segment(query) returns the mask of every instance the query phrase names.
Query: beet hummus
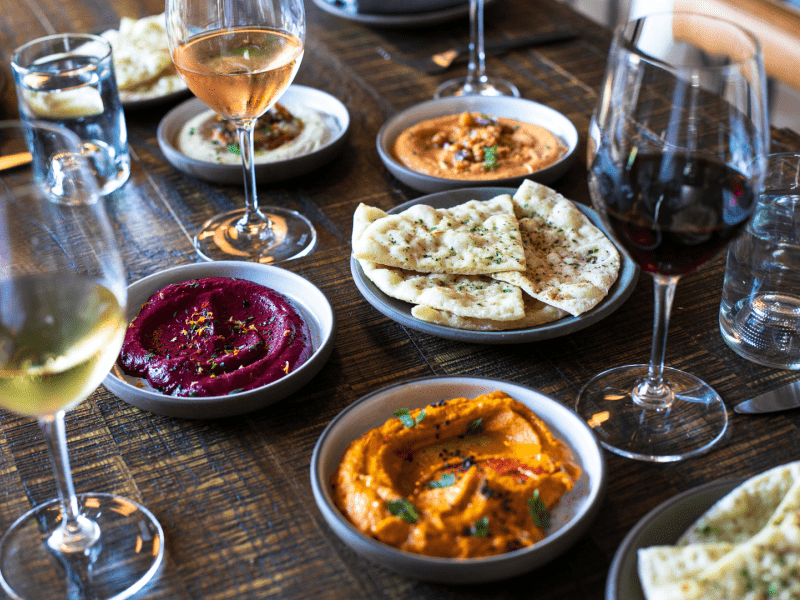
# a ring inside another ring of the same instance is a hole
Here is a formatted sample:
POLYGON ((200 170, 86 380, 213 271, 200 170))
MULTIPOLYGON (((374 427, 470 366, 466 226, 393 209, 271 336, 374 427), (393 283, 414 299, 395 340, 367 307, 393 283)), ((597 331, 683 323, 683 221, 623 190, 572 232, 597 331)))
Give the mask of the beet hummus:
POLYGON ((284 296, 271 289, 247 280, 217 277, 211 277, 168 285, 151 296, 128 328, 118 362, 126 374, 146 378, 151 386, 166 394, 187 397, 224 395, 256 388, 281 378, 298 368, 311 356, 313 350, 308 325, 284 296))

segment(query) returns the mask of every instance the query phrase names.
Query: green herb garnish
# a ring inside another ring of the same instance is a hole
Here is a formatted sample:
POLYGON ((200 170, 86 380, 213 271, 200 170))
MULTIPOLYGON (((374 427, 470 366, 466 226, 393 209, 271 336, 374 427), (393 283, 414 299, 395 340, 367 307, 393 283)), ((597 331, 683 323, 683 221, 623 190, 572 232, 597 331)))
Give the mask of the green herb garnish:
POLYGON ((412 417, 409 409, 405 408, 401 408, 394 411, 393 415, 401 420, 401 421, 406 428, 410 428, 414 426, 423 420, 425 416, 425 411, 423 410, 418 414, 416 418, 412 417))
POLYGON ((543 529, 549 528, 550 522, 550 515, 548 510, 537 489, 533 493, 533 497, 528 499, 529 512, 535 525, 543 529))
POLYGON ((497 157, 498 147, 497 145, 492 145, 494 146, 489 147, 484 150, 484 161, 483 166, 484 170, 490 170, 498 167, 497 157))
POLYGON ((488 517, 483 517, 474 523, 471 527, 470 532, 472 536, 479 537, 486 537, 488 534, 488 517))
POLYGON ((390 514, 410 523, 415 523, 418 518, 418 514, 415 508, 411 502, 404 498, 399 498, 397 499, 387 501, 387 508, 390 514))

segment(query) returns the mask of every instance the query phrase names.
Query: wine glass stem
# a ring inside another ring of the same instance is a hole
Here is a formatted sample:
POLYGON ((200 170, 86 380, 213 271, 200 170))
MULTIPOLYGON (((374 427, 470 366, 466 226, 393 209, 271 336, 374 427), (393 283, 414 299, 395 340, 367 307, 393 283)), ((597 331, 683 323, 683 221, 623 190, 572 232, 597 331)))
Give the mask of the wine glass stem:
POLYGON ((486 81, 485 66, 484 29, 484 0, 470 0, 470 36, 469 57, 467 81, 467 86, 475 86, 486 81))
POLYGON ((254 165, 254 130, 257 119, 251 119, 237 124, 237 132, 242 161, 244 176, 245 210, 244 214, 236 224, 236 229, 242 233, 257 233, 263 240, 272 227, 269 218, 260 211, 257 198, 256 179, 254 165), (255 232, 254 229, 265 230, 255 232))
POLYGON ((100 533, 98 526, 91 520, 81 515, 71 473, 65 433, 64 410, 57 413, 40 418, 39 423, 50 453, 62 511, 62 519, 59 528, 53 532, 47 542, 51 549, 61 554, 86 554, 99 539, 100 533))
POLYGON ((674 399, 674 394, 663 378, 665 351, 671 311, 675 291, 679 277, 654 274, 654 326, 650 361, 647 379, 636 385, 632 393, 633 401, 646 408, 659 411, 668 410, 674 399))

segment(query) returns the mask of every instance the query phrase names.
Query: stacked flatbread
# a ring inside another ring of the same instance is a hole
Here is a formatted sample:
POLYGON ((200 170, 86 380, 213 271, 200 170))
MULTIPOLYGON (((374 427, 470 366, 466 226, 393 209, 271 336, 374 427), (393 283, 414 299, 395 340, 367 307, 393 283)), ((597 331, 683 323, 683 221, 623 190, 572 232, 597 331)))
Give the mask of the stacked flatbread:
POLYGON ((757 600, 765 598, 786 599, 800 598, 800 461, 771 469, 746 481, 714 505, 680 538, 676 546, 656 546, 638 550, 639 577, 647 600, 685 600, 700 599, 757 600))
POLYGON ((461 329, 488 331, 526 328, 557 320, 569 314, 577 316, 596 306, 607 294, 619 274, 620 256, 613 244, 573 203, 548 187, 526 180, 512 196, 504 194, 485 201, 474 200, 450 208, 438 209, 421 204, 391 215, 377 208, 361 204, 355 212, 352 242, 353 252, 366 276, 386 295, 413 304, 411 315, 425 321, 461 329))
POLYGON ((111 44, 115 73, 121 100, 125 101, 149 99, 186 89, 186 85, 176 71, 169 52, 165 13, 136 20, 125 17, 121 19, 119 30, 109 30, 102 34, 111 44))

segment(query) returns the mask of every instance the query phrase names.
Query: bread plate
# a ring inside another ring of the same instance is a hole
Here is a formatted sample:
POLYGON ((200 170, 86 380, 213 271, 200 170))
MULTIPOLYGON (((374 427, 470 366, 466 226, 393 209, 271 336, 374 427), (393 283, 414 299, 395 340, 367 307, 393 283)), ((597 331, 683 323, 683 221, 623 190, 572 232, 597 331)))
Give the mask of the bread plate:
MULTIPOLYGON (((351 256, 350 267, 354 282, 364 298, 381 313, 400 324, 415 330, 446 339, 473 343, 496 344, 524 343, 545 340, 570 334, 585 328, 607 317, 621 306, 631 294, 638 280, 639 267, 623 253, 619 253, 621 262, 618 277, 605 298, 594 308, 576 317, 568 315, 556 321, 531 328, 501 331, 475 331, 452 328, 419 320, 411 314, 412 304, 391 297, 385 294, 367 278, 357 260, 351 256)), ((425 204, 437 208, 449 208, 473 200, 488 200, 502 194, 514 194, 517 188, 488 187, 453 190, 425 196, 400 205, 387 212, 396 214, 416 204, 425 204)), ((576 207, 610 238, 607 230, 594 210, 576 202, 576 207)))
POLYGON ((544 184, 551 183, 564 175, 574 161, 579 138, 577 130, 570 120, 559 112, 544 105, 526 99, 510 97, 460 96, 431 100, 414 106, 390 118, 380 129, 376 141, 378 152, 382 161, 391 174, 406 185, 421 192, 432 193, 467 187, 504 186, 518 186, 525 178, 544 184), (567 148, 567 152, 555 163, 531 174, 503 178, 476 180, 451 179, 426 175, 412 170, 400 163, 392 154, 392 146, 400 134, 408 128, 428 119, 463 113, 464 112, 477 112, 489 115, 509 118, 543 127, 561 139, 567 148))
POLYGON ((455 376, 414 379, 377 390, 352 403, 330 422, 319 438, 312 455, 310 473, 313 495, 324 518, 335 534, 354 550, 368 560, 411 578, 437 582, 466 584, 493 581, 518 575, 539 567, 556 558, 576 542, 589 526, 597 514, 605 494, 607 479, 604 457, 592 431, 576 414, 555 400, 530 388, 511 382, 484 378, 455 376), (570 447, 582 472, 574 488, 562 497, 551 513, 551 526, 545 539, 534 545, 518 550, 484 558, 456 559, 430 557, 411 553, 386 545, 360 532, 334 506, 329 482, 350 442, 383 423, 399 408, 415 408, 458 397, 472 398, 496 390, 502 391, 528 407, 550 428, 554 435, 570 447))
POLYGON ((333 309, 324 294, 309 281, 287 270, 275 266, 237 261, 219 261, 183 265, 155 273, 130 285, 128 289, 128 302, 127 321, 132 321, 149 297, 168 284, 207 277, 232 277, 249 280, 273 289, 288 298, 310 327, 313 355, 296 370, 277 380, 255 389, 221 396, 195 397, 176 397, 165 394, 151 387, 145 379, 125 374, 116 362, 103 382, 110 391, 126 402, 143 410, 165 416, 194 419, 206 419, 233 416, 249 412, 274 404, 298 390, 315 376, 328 360, 334 345, 336 325, 333 309))
MULTIPOLYGON (((348 110, 338 99, 322 91, 299 85, 291 85, 279 101, 290 107, 293 103, 320 111, 331 133, 330 139, 319 148, 309 153, 283 160, 255 165, 257 183, 270 183, 285 180, 311 172, 329 162, 341 151, 349 133, 350 119, 348 110)), ((243 173, 241 164, 220 164, 188 157, 177 148, 176 139, 185 123, 192 118, 209 109, 199 98, 192 98, 174 108, 164 116, 157 129, 158 143, 166 159, 176 168, 188 174, 214 183, 243 185, 243 173)))
POLYGON ((727 479, 712 482, 690 489, 667 500, 646 514, 625 537, 615 553, 606 582, 605 600, 645 600, 638 573, 638 550, 650 546, 675 544, 684 532, 712 506, 744 481, 744 479, 727 479))

